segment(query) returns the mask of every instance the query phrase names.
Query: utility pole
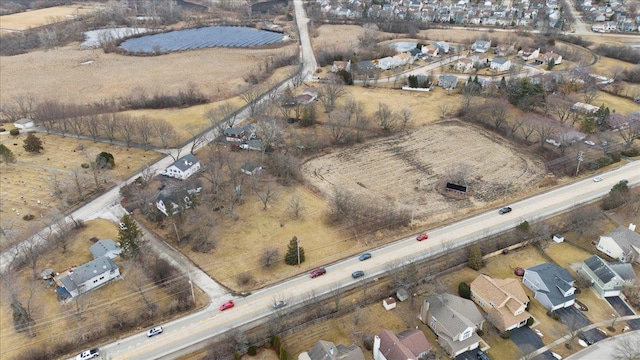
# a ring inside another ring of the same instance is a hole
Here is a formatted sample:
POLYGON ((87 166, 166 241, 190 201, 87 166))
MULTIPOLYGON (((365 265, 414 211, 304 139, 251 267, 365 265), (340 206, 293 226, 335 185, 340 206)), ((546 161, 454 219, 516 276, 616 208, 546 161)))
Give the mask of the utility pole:
POLYGON ((580 165, 583 160, 584 151, 579 151, 577 161, 578 159, 578 162, 576 172, 576 176, 578 176, 580 165))
POLYGON ((300 265, 300 254, 299 239, 296 238, 297 252, 297 258, 298 268, 300 265))
MULTIPOLYGON (((185 263, 184 267, 186 268, 189 280, 188 280, 190 287, 192 297, 195 308, 196 302, 196 300, 193 286, 193 282, 191 276, 191 272, 189 267, 187 263, 188 261, 184 255, 182 255, 183 259, 184 259, 185 263)), ((175 222, 174 220, 173 224, 176 235, 176 239, 179 243, 180 240, 178 230, 175 222)))

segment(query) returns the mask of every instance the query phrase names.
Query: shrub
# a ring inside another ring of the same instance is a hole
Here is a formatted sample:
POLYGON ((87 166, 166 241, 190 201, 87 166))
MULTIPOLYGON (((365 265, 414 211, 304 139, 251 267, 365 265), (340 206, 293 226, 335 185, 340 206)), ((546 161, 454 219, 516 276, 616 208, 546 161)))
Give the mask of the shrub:
POLYGON ((484 266, 484 261, 482 257, 482 251, 479 245, 476 244, 471 247, 468 260, 468 266, 474 270, 476 270, 476 271, 480 269, 484 266))
POLYGON ((250 272, 246 271, 241 273, 236 277, 236 283, 239 285, 247 285, 251 284, 254 280, 253 276, 250 272))
POLYGON ((553 319, 557 321, 559 321, 561 317, 560 316, 558 313, 554 312, 547 312, 547 315, 553 319))
POLYGON ((527 319, 527 321, 526 325, 530 327, 531 326, 532 326, 534 322, 534 318, 533 317, 529 317, 531 318, 527 319))
POLYGON ((264 348, 266 349, 270 349, 272 346, 273 345, 269 342, 268 342, 264 344, 264 348))
POLYGON ((528 232, 530 229, 530 224, 526 220, 517 225, 516 228, 517 230, 523 232, 528 232))
POLYGON ((254 345, 253 345, 249 347, 247 353, 250 356, 255 356, 257 353, 257 347, 254 345))
POLYGON ((619 152, 615 152, 608 155, 611 157, 613 163, 616 163, 621 161, 621 153, 619 152))
POLYGON ((81 166, 82 168, 86 169, 90 168, 90 164, 86 163, 82 163, 81 166))
POLYGON ((499 336, 503 339, 509 339, 510 337, 510 332, 508 329, 507 331, 501 332, 500 331, 499 336))
POLYGON ((34 215, 30 214, 23 216, 23 220, 28 221, 32 220, 36 217, 34 215))
POLYGON ((370 351, 373 350, 373 338, 370 334, 366 334, 364 335, 363 336, 363 346, 364 346, 366 350, 370 351))
POLYGON ((111 153, 104 152, 100 152, 102 153, 98 154, 95 161, 98 168, 103 169, 111 169, 115 166, 115 162, 114 157, 111 153))
POLYGON ((288 360, 288 353, 285 349, 281 349, 280 354, 280 360, 288 360))
POLYGON ((10 135, 15 136, 17 136, 20 132, 20 130, 16 128, 10 130, 10 135))
POLYGON ((234 360, 240 360, 242 359, 242 355, 240 353, 236 352, 234 354, 234 360))
POLYGON ((630 157, 635 157, 639 155, 640 155, 640 149, 629 149, 621 152, 622 157, 623 156, 630 157))
POLYGON ((0 132, 4 132, 7 130, 5 128, 1 127, 0 128, 0 132))
POLYGON ((460 296, 466 299, 470 299, 471 295, 471 291, 469 285, 464 282, 460 282, 458 286, 458 290, 459 296, 460 296))
POLYGON ((594 161, 591 166, 592 170, 596 170, 609 165, 613 163, 613 159, 608 156, 604 156, 594 161))
POLYGON ((281 346, 281 340, 279 336, 274 336, 271 342, 277 354, 280 354, 281 346))

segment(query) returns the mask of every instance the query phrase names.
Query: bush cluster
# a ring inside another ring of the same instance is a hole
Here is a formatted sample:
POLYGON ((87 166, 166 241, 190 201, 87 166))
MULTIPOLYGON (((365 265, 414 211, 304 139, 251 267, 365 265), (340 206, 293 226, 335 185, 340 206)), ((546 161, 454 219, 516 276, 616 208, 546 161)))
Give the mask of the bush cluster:
POLYGON ((605 44, 601 44, 594 49, 594 52, 602 56, 612 58, 634 64, 640 64, 640 50, 635 50, 631 48, 624 46, 609 45, 605 44))

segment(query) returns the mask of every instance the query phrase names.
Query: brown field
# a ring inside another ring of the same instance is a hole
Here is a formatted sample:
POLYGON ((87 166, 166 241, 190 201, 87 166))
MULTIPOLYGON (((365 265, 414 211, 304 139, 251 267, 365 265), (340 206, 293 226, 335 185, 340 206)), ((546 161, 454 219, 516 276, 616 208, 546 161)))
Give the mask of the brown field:
POLYGON ((328 48, 342 49, 349 48, 355 49, 358 45, 358 38, 366 31, 363 27, 356 25, 322 25, 317 28, 311 39, 313 45, 316 51, 319 49, 328 48))
MULTIPOLYGON (((0 297, 0 335, 2 342, 0 349, 0 358, 9 359, 16 356, 22 351, 33 348, 50 346, 59 341, 77 338, 82 334, 102 327, 98 325, 113 321, 112 313, 115 311, 130 317, 135 317, 145 309, 145 304, 131 282, 141 274, 134 274, 135 264, 130 264, 117 257, 115 261, 119 265, 123 280, 116 280, 79 298, 79 303, 84 309, 80 322, 76 316, 76 301, 64 305, 58 302, 54 287, 46 287, 41 280, 35 279, 34 285, 35 293, 33 301, 33 317, 36 323, 34 329, 37 337, 29 338, 25 333, 16 333, 13 328, 11 312, 7 296, 0 297), (65 333, 65 337, 60 337, 60 333, 65 333), (116 303, 113 299, 118 299, 116 303)), ((62 254, 60 249, 55 249, 45 253, 39 261, 36 269, 38 273, 46 268, 51 268, 60 273, 70 267, 79 265, 92 259, 89 248, 93 243, 88 239, 95 237, 100 239, 117 238, 118 228, 113 222, 105 220, 86 221, 86 227, 71 236, 66 253, 62 254)), ((148 279, 142 276, 141 281, 145 288, 150 286, 145 294, 157 304, 159 311, 165 311, 170 305, 172 300, 165 291, 152 285, 148 279)), ((25 268, 17 274, 21 287, 19 298, 24 304, 31 279, 31 269, 25 268)), ((198 306, 209 302, 207 297, 198 291, 197 296, 198 306)), ((112 339, 128 335, 120 332, 115 332, 107 338, 112 339)), ((3 281, 3 294, 7 290, 3 281)), ((134 332, 143 331, 142 327, 134 332)))
POLYGON ((0 16, 0 31, 24 30, 54 23, 72 18, 78 15, 87 14, 96 10, 99 5, 91 3, 80 4, 64 6, 59 6, 42 9, 28 11, 9 15, 0 16))
MULTIPOLYGON (((44 150, 39 154, 27 153, 22 146, 26 135, 22 134, 16 137, 11 137, 4 135, 0 138, 3 144, 12 150, 18 162, 8 165, 4 163, 0 164, 2 174, 1 185, 2 189, 1 196, 0 217, 3 228, 18 232, 11 234, 19 237, 30 226, 45 226, 35 219, 32 223, 22 220, 22 216, 32 214, 39 218, 59 206, 59 202, 52 198, 51 178, 55 175, 63 182, 71 182, 71 173, 76 170, 80 172, 86 193, 95 187, 92 172, 88 169, 82 169, 80 164, 94 161, 97 154, 104 151, 114 155, 116 166, 113 170, 106 171, 101 177, 107 182, 107 187, 126 179, 134 172, 159 159, 161 154, 151 151, 116 146, 54 135, 37 134, 43 142, 44 150)), ((0 249, 6 246, 7 238, 3 235, 0 239, 0 249)))
POLYGON ((496 193, 499 187, 511 182, 510 190, 523 189, 539 181, 544 173, 544 168, 541 163, 522 154, 482 131, 456 121, 450 121, 421 127, 409 134, 390 139, 386 139, 339 151, 311 160, 303 165, 303 172, 310 183, 326 195, 332 194, 333 189, 343 189, 368 197, 377 197, 398 205, 416 209, 415 216, 420 217, 431 216, 473 205, 482 205, 503 195, 496 193), (462 164, 468 168, 468 182, 474 190, 475 197, 469 202, 465 201, 453 202, 439 194, 435 189, 452 167, 462 164))
POLYGON ((7 102, 17 95, 31 93, 37 99, 55 99, 65 102, 85 104, 100 100, 126 97, 136 88, 144 89, 150 95, 158 93, 174 94, 192 84, 196 85, 205 95, 212 99, 225 99, 241 92, 250 87, 242 78, 255 70, 259 63, 269 56, 294 53, 297 49, 297 44, 289 44, 275 49, 238 49, 216 48, 197 50, 146 57, 128 56, 112 53, 106 54, 101 50, 79 50, 78 45, 74 44, 58 49, 47 51, 36 51, 25 54, 1 58, 0 71, 3 75, 0 84, 0 101, 7 102), (80 65, 88 61, 93 63, 80 65))

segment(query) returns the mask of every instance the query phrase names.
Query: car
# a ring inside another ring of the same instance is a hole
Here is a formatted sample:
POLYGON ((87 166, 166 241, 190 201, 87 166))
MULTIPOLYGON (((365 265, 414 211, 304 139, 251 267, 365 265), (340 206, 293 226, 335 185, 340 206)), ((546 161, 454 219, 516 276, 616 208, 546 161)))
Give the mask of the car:
POLYGON ((598 176, 593 178, 593 182, 599 182, 603 180, 602 177, 598 176))
MULTIPOLYGON (((580 334, 579 337, 579 342, 581 341, 588 345, 593 345, 594 343, 594 341, 590 338, 588 337, 584 334, 580 334)), ((581 345, 582 347, 582 344, 581 345)))
POLYGON ((352 277, 355 279, 362 277, 365 275, 364 271, 360 270, 359 270, 357 271, 356 271, 352 273, 352 277))
POLYGON ((249 149, 249 145, 246 143, 241 143, 240 145, 239 143, 239 148, 242 149, 247 150, 249 149))
POLYGON ((510 207, 504 207, 499 210, 499 214, 504 214, 508 213, 512 211, 512 208, 510 207))
POLYGON ((220 311, 223 311, 234 307, 235 305, 233 301, 231 300, 230 300, 219 306, 220 311))
POLYGON ((146 334, 148 338, 162 333, 163 332, 163 328, 160 326, 158 326, 148 330, 146 334))
POLYGON ((75 358, 78 360, 85 360, 94 358, 98 357, 100 353, 98 348, 93 349, 84 351, 75 358))
POLYGON ((482 360, 490 360, 489 356, 485 353, 483 351, 479 350, 476 355, 477 359, 482 360))
POLYGON ((373 256, 369 253, 365 253, 359 256, 359 261, 364 261, 369 259, 373 256))
POLYGON ((618 182, 623 183, 626 185, 628 185, 628 181, 627 179, 623 179, 618 182))
POLYGON ((312 270, 310 273, 310 277, 313 278, 326 274, 326 269, 324 268, 319 268, 312 270))
POLYGON ((416 239, 418 241, 422 241, 428 239, 428 234, 424 233, 421 233, 423 234, 418 235, 416 239))
POLYGON ((282 301, 277 301, 273 304, 273 308, 275 309, 279 309, 284 307, 288 305, 287 304, 286 302, 281 300, 282 301))
POLYGON ((554 352, 551 352, 551 354, 554 358, 558 360, 562 360, 563 359, 562 356, 554 352))
POLYGON ((595 142, 588 140, 587 141, 586 139, 585 144, 592 146, 596 145, 595 144, 595 142))
POLYGON ((540 330, 536 329, 534 330, 537 335, 542 338, 545 336, 543 334, 540 330))

